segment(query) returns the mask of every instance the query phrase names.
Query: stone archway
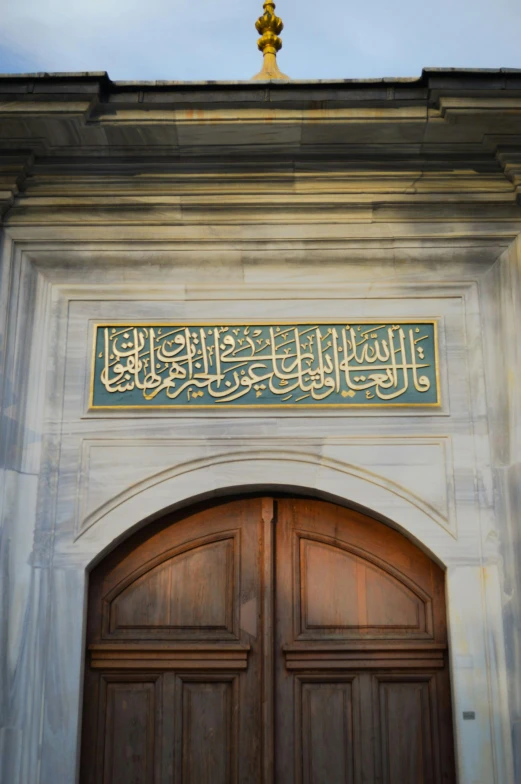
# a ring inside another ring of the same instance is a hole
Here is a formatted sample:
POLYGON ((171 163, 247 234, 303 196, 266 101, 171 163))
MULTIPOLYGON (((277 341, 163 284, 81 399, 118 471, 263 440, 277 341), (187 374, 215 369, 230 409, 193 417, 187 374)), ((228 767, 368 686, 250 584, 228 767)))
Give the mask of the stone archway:
MULTIPOLYGON (((79 520, 76 540, 87 557, 87 563, 93 564, 129 533, 168 511, 185 507, 195 501, 223 497, 233 493, 292 490, 297 494, 309 494, 356 507, 378 517, 414 540, 442 565, 453 559, 459 548, 457 538, 445 519, 418 495, 388 479, 351 463, 318 456, 312 453, 276 449, 228 451, 179 464, 131 484, 116 495, 109 493, 109 498, 79 520)), ((460 553, 468 558, 468 546, 463 546, 460 553)))

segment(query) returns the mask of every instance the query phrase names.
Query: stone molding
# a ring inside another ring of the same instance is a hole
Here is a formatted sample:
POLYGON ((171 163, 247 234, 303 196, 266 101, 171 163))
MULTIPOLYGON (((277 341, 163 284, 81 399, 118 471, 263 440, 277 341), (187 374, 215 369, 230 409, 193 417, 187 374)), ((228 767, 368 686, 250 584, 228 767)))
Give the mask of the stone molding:
POLYGON ((16 198, 22 189, 26 179, 30 172, 34 161, 34 154, 31 152, 7 152, 0 152, 0 221, 3 216, 15 202, 16 198))

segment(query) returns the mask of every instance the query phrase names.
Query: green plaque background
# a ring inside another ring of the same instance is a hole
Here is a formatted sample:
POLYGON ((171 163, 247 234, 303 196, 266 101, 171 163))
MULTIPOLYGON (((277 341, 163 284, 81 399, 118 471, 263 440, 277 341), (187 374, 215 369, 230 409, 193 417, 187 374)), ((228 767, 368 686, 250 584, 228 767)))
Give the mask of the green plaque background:
POLYGON ((92 408, 177 408, 278 407, 435 406, 440 404, 439 393, 437 343, 437 325, 435 321, 416 322, 327 323, 183 324, 96 324, 90 401, 92 408))

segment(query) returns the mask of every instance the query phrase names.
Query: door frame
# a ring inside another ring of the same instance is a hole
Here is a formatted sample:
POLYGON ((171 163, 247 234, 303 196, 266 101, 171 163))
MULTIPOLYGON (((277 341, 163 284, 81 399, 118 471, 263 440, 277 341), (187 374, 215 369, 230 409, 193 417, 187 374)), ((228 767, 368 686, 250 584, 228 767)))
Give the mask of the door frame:
MULTIPOLYGON (((55 668, 66 664, 72 693, 67 725, 69 738, 75 738, 76 769, 79 773, 78 750, 82 696, 84 649, 84 628, 88 570, 121 540, 140 527, 170 511, 182 508, 202 499, 229 497, 237 494, 283 492, 292 495, 306 495, 355 508, 390 525, 414 541, 445 569, 455 752, 458 781, 463 784, 513 783, 512 758, 499 573, 499 554, 492 552, 485 555, 480 537, 474 542, 458 537, 440 521, 426 503, 391 482, 352 465, 306 453, 279 449, 259 450, 223 451, 219 454, 170 469, 133 486, 124 497, 120 495, 103 506, 80 532, 73 545, 66 543, 59 562, 74 565, 74 589, 63 592, 59 603, 68 621, 68 636, 75 641, 66 651, 59 642, 64 634, 60 624, 51 624, 50 635, 54 636, 55 668), (463 713, 474 712, 474 720, 465 719, 463 713), (81 602, 83 615, 77 614, 81 602)), ((63 753, 63 748, 47 749, 46 753, 63 753)), ((53 695, 48 691, 45 700, 52 703, 53 695)))

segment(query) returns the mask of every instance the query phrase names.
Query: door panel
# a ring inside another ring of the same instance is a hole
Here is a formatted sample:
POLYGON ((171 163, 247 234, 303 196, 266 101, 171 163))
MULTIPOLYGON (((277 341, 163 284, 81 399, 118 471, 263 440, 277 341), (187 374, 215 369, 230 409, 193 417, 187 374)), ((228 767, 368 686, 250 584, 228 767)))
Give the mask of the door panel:
POLYGON ((104 685, 104 705, 101 712, 102 722, 105 718, 103 760, 103 784, 120 780, 137 784, 154 784, 156 734, 156 717, 158 713, 157 679, 150 682, 107 681, 104 685))
POLYGON ((162 563, 149 569, 134 580, 114 597, 108 596, 110 634, 132 634, 139 630, 147 630, 154 636, 159 629, 188 634, 194 630, 232 633, 233 611, 234 564, 240 557, 236 537, 230 537, 197 546, 168 558, 162 563))
POLYGON ((240 499, 169 516, 128 539, 95 568, 90 578, 81 784, 274 784, 455 784, 443 572, 425 554, 398 532, 360 513, 320 501, 281 498, 240 499))
POLYGON ((435 713, 435 693, 433 676, 377 676, 374 680, 374 699, 377 723, 378 755, 381 780, 384 784, 416 784, 420 782, 431 784, 440 779, 437 773, 437 739, 435 713), (406 735, 402 730, 405 726, 408 730, 406 735))
POLYGON ((357 743, 355 737, 355 715, 359 710, 359 695, 353 684, 354 679, 333 682, 329 680, 296 680, 297 697, 296 712, 298 721, 296 757, 297 765, 297 779, 307 784, 329 784, 336 781, 343 784, 354 784, 354 759, 357 743))
POLYGON ((317 633, 324 632, 338 636, 395 631, 424 633, 426 626, 425 602, 393 574, 346 549, 299 535, 298 542, 300 548, 297 580, 299 584, 301 607, 300 638, 313 638, 317 633))
POLYGON ((180 748, 178 778, 184 784, 199 784, 203 782, 215 782, 215 784, 235 784, 237 779, 238 743, 237 735, 238 699, 238 678, 233 676, 198 680, 187 677, 178 677, 178 687, 180 704, 177 711, 178 719, 178 747, 180 748))

